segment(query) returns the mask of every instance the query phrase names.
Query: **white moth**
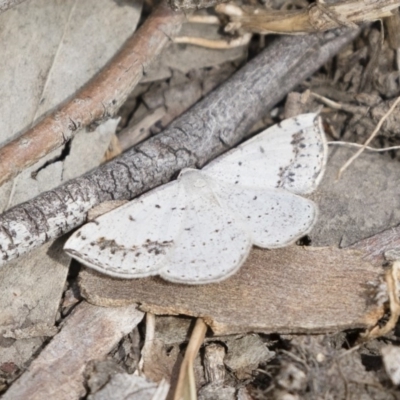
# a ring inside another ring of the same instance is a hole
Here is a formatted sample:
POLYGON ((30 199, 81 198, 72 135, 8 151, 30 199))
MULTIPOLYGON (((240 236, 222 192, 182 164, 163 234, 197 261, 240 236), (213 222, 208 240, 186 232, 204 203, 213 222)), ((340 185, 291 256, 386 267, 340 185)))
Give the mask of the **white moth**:
POLYGON ((158 275, 169 281, 190 284, 202 284, 221 281, 234 274, 245 261, 253 245, 265 248, 282 247, 292 243, 310 231, 316 219, 318 209, 312 201, 299 196, 313 191, 321 180, 327 156, 327 147, 321 121, 317 114, 305 114, 284 121, 268 129, 212 162, 201 170, 189 169, 182 170, 177 180, 159 187, 87 224, 73 234, 64 246, 66 252, 87 266, 114 277, 125 278, 138 278, 158 275))

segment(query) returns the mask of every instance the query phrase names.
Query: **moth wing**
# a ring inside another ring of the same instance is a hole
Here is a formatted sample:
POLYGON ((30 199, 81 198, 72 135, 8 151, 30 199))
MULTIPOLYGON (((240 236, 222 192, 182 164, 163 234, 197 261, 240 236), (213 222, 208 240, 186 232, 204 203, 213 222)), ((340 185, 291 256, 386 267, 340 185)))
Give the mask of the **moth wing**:
POLYGON ((140 197, 86 224, 72 235, 66 243, 64 249, 71 256, 86 265, 108 275, 124 278, 138 278, 157 274, 159 270, 165 263, 167 256, 176 245, 176 240, 181 228, 183 210, 186 201, 183 189, 179 182, 175 181, 151 191, 140 197))
POLYGON ((160 271, 160 277, 173 282, 191 284, 202 284, 216 282, 227 278, 236 272, 246 259, 251 248, 251 238, 249 234, 231 211, 220 204, 219 200, 215 194, 212 180, 197 170, 184 170, 180 177, 186 191, 188 198, 184 216, 181 234, 176 239, 178 244, 168 256, 167 266, 160 271))
POLYGON ((316 114, 310 113, 287 119, 278 124, 271 127, 204 167, 202 171, 213 178, 234 185, 243 185, 258 188, 284 188, 294 193, 301 194, 310 193, 316 188, 322 177, 327 157, 327 145, 320 117, 316 114))
POLYGON ((317 215, 317 207, 312 201, 282 189, 257 189, 233 185, 219 184, 216 190, 217 194, 226 207, 231 209, 233 213, 240 215, 246 230, 251 234, 253 244, 263 248, 278 248, 291 244, 309 232, 315 223, 317 215))

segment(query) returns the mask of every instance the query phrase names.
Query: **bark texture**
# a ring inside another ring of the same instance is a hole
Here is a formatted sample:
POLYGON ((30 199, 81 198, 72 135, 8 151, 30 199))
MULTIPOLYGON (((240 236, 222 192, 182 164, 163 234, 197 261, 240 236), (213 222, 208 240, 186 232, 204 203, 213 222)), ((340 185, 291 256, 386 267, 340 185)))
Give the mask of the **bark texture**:
POLYGON ((150 189, 167 182, 185 167, 200 167, 236 144, 246 136, 253 124, 257 121, 292 89, 323 65, 345 45, 357 36, 358 30, 345 29, 324 34, 296 37, 283 37, 278 39, 258 56, 247 64, 215 91, 175 121, 162 133, 139 145, 89 174, 69 182, 52 191, 46 192, 32 200, 17 206, 0 216, 0 265, 42 244, 71 230, 84 222, 88 211, 97 204, 109 200, 131 199, 150 189))

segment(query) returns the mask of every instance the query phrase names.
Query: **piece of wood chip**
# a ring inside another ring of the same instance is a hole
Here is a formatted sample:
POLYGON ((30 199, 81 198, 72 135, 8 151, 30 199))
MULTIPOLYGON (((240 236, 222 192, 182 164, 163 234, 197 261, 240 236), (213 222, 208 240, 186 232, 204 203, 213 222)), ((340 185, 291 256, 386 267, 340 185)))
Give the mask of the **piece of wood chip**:
POLYGON ((381 315, 381 308, 372 304, 367 291, 370 284, 376 282, 381 270, 362 260, 362 252, 329 248, 312 249, 293 246, 283 249, 269 250, 253 249, 247 261, 237 274, 225 281, 216 284, 193 286, 168 283, 159 278, 152 278, 132 280, 113 279, 88 269, 82 269, 80 276, 80 286, 84 297, 91 303, 104 306, 114 306, 139 303, 142 310, 157 314, 182 314, 203 318, 216 334, 230 334, 248 331, 290 333, 306 333, 329 332, 352 328, 364 328, 375 324, 381 315))
POLYGON ((70 259, 63 251, 64 239, 59 239, 45 245, 31 253, 13 261, 0 271, 0 332, 4 334, 4 329, 10 333, 14 330, 29 330, 29 337, 43 336, 43 326, 53 327, 67 276, 70 259), (34 326, 40 326, 38 335, 34 333, 34 326))
POLYGON ((137 310, 135 306, 112 308, 97 307, 85 302, 78 306, 67 320, 61 331, 52 340, 32 363, 28 369, 10 388, 3 396, 2 400, 21 399, 40 400, 44 399, 75 400, 85 395, 84 377, 83 373, 88 361, 102 358, 127 334, 143 319, 143 313, 137 310))
POLYGON ((58 310, 67 277, 70 258, 63 250, 64 239, 57 239, 35 250, 31 253, 13 261, 0 271, 0 369, 4 372, 8 370, 7 366, 10 362, 17 370, 24 370, 27 363, 38 350, 43 346, 43 342, 57 333, 58 329, 55 325, 58 310))
POLYGON ((95 394, 88 397, 89 400, 127 399, 132 400, 162 400, 166 398, 169 390, 169 384, 164 380, 157 384, 147 380, 146 378, 134 375, 124 373, 120 373, 113 376, 107 384, 99 391, 95 394))

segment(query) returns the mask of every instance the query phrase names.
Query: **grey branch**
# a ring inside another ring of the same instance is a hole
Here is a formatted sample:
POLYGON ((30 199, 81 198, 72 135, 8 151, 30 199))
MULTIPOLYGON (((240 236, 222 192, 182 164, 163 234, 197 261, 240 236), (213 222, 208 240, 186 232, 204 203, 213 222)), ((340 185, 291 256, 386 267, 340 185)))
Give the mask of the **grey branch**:
POLYGON ((216 90, 176 120, 162 133, 135 147, 110 162, 79 178, 72 180, 53 190, 42 194, 32 200, 12 208, 0 216, 0 265, 50 240, 66 233, 85 222, 87 213, 93 206, 108 200, 131 199, 154 187, 167 182, 185 167, 201 167, 206 163, 232 147, 244 138, 254 124, 292 89, 323 65, 343 47, 358 35, 359 30, 343 29, 323 34, 278 38, 266 49, 246 65, 216 90))

